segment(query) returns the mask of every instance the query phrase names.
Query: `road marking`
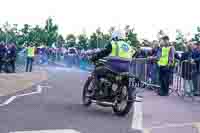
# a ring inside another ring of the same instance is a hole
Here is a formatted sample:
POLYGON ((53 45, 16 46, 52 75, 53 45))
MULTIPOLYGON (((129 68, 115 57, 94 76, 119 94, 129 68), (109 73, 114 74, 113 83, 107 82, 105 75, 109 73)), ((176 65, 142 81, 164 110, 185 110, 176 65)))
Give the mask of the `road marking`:
POLYGON ((54 129, 56 130, 45 130, 31 131, 23 131, 9 132, 12 133, 82 133, 78 131, 73 129, 66 129, 60 130, 54 129))
POLYGON ((200 133, 200 123, 198 121, 197 123, 193 123, 193 125, 192 126, 196 128, 197 128, 198 132, 199 133, 200 133))
POLYGON ((191 126, 195 124, 193 123, 179 123, 177 124, 165 124, 161 126, 157 126, 149 128, 150 129, 156 129, 167 128, 171 128, 178 127, 191 126))
POLYGON ((42 91, 42 87, 39 85, 38 85, 35 92, 28 93, 19 95, 17 95, 17 97, 21 97, 35 94, 40 94, 42 91))
POLYGON ((1 104, 0 105, 0 106, 4 106, 9 104, 10 103, 15 99, 17 98, 17 96, 13 96, 11 97, 1 104))
MULTIPOLYGON (((134 102, 134 109, 132 121, 132 129, 141 130, 143 130, 143 115, 142 106, 142 102, 134 102)), ((136 101, 138 101, 142 100, 142 98, 136 97, 136 101)))
POLYGON ((200 133, 200 122, 195 122, 197 123, 192 122, 194 123, 185 123, 171 124, 166 124, 161 126, 157 126, 149 128, 147 128, 143 129, 142 133, 151 133, 153 129, 157 129, 170 128, 175 128, 180 127, 191 126, 198 129, 198 133, 200 133))
POLYGON ((39 94, 42 93, 42 88, 43 90, 42 86, 38 85, 35 92, 28 93, 14 96, 11 97, 1 104, 0 103, 0 107, 7 105, 16 99, 16 98, 26 96, 35 94, 39 94))
POLYGON ((143 129, 142 133, 151 133, 151 129, 143 129))
POLYGON ((42 85, 39 86, 43 88, 48 88, 49 89, 53 87, 46 85, 42 86, 44 85, 42 85))

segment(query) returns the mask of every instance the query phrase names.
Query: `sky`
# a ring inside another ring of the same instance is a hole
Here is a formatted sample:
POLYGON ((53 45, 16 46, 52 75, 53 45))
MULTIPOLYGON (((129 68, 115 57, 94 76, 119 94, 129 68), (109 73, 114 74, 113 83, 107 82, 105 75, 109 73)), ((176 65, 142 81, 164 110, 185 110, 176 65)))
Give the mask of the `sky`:
POLYGON ((54 19, 55 23, 59 24, 59 32, 65 36, 70 33, 79 34, 84 30, 88 33, 94 32, 96 28, 100 26, 103 31, 107 31, 110 26, 120 27, 121 29, 127 24, 134 26, 139 38, 146 38, 150 40, 156 39, 156 35, 159 29, 163 29, 171 38, 173 40, 175 36, 176 29, 181 29, 185 33, 189 32, 194 33, 196 29, 194 28, 199 24, 200 26, 200 0, 0 0, 1 5, 0 10, 0 25, 7 21, 12 24, 18 23, 20 27, 25 23, 33 25, 39 24, 40 25, 44 25, 46 19, 50 16, 54 19))

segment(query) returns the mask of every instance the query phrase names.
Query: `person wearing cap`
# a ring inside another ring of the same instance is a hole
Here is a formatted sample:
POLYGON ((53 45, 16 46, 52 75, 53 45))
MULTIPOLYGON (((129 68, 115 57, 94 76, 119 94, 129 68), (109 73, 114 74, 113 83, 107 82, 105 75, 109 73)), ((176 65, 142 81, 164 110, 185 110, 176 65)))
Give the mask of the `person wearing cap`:
POLYGON ((173 66, 174 62, 174 55, 175 53, 174 48, 170 47, 169 44, 169 37, 167 36, 163 36, 161 39, 160 43, 161 47, 161 51, 159 57, 159 59, 157 63, 159 68, 159 75, 160 89, 158 93, 158 95, 163 96, 168 96, 169 94, 170 77, 171 75, 171 66, 173 66))
POLYGON ((32 42, 29 46, 28 44, 27 51, 27 55, 26 68, 26 72, 31 72, 32 70, 33 63, 35 55, 36 49, 37 48, 35 48, 33 43, 32 42))

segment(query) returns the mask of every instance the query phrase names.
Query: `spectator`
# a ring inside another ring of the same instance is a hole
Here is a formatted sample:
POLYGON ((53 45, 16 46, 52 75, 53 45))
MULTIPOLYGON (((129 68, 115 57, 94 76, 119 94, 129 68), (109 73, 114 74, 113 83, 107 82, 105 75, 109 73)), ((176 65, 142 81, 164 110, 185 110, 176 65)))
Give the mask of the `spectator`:
MULTIPOLYGON (((150 74, 152 81, 153 84, 159 85, 159 71, 158 73, 159 68, 156 62, 155 64, 154 61, 152 61, 150 62, 151 68, 150 66, 151 70, 150 68, 150 74)), ((151 56, 155 59, 157 60, 159 57, 158 56, 160 55, 161 49, 159 45, 159 42, 157 41, 153 41, 153 47, 152 51, 150 55, 151 56)))
POLYGON ((13 73, 15 73, 15 65, 17 53, 17 49, 14 43, 11 43, 8 47, 8 51, 9 65, 11 65, 12 70, 10 71, 13 73))
POLYGON ((11 54, 10 46, 11 45, 7 44, 5 46, 5 53, 3 58, 4 64, 4 69, 6 73, 10 73, 11 72, 10 68, 11 54))
POLYGON ((5 47, 3 42, 0 42, 0 74, 2 72, 2 68, 4 64, 4 58, 6 51, 5 47))
POLYGON ((192 79, 194 73, 193 73, 195 69, 195 64, 192 60, 192 44, 190 41, 186 48, 186 52, 183 53, 180 59, 181 63, 181 75, 184 80, 184 91, 185 95, 189 96, 193 96, 193 92, 194 88, 193 84, 192 79))
POLYGON ((174 54, 175 54, 171 47, 169 45, 169 38, 168 36, 164 36, 163 38, 162 36, 161 44, 160 42, 162 48, 162 52, 161 53, 158 57, 159 57, 158 66, 159 64, 159 80, 161 88, 160 89, 158 94, 161 96, 168 96, 169 94, 170 77, 170 72, 171 74, 170 67, 173 64, 174 60, 174 54), (164 75, 166 76, 163 76, 164 75))
POLYGON ((199 43, 195 43, 193 46, 193 52, 192 57, 193 55, 193 60, 196 64, 196 71, 194 75, 193 74, 193 78, 192 81, 193 79, 194 91, 194 95, 196 96, 200 96, 200 45, 199 43))
POLYGON ((35 55, 35 52, 36 48, 35 48, 33 43, 27 47, 27 59, 26 68, 26 72, 31 72, 32 71, 32 67, 35 55))

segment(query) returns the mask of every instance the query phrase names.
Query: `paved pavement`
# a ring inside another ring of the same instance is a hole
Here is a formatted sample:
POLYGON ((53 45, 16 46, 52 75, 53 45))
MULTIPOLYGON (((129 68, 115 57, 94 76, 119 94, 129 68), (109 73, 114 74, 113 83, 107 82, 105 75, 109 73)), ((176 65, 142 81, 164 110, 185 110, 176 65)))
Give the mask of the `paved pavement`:
POLYGON ((200 120, 200 103, 191 101, 191 99, 186 99, 184 100, 176 96, 162 97, 156 96, 152 91, 147 91, 142 94, 144 97, 143 102, 136 105, 134 116, 132 112, 125 117, 118 117, 113 114, 111 109, 99 107, 94 105, 88 108, 83 107, 81 104, 81 94, 83 85, 88 75, 86 72, 73 69, 68 69, 57 67, 49 67, 48 70, 49 76, 49 80, 40 86, 50 86, 49 88, 43 87, 41 93, 34 93, 33 95, 19 96, 7 105, 0 107, 0 133, 31 133, 26 131, 36 131, 34 133, 106 133, 141 133, 141 132, 131 128, 137 128, 136 124, 142 126, 143 133, 198 133, 198 128, 200 120))

